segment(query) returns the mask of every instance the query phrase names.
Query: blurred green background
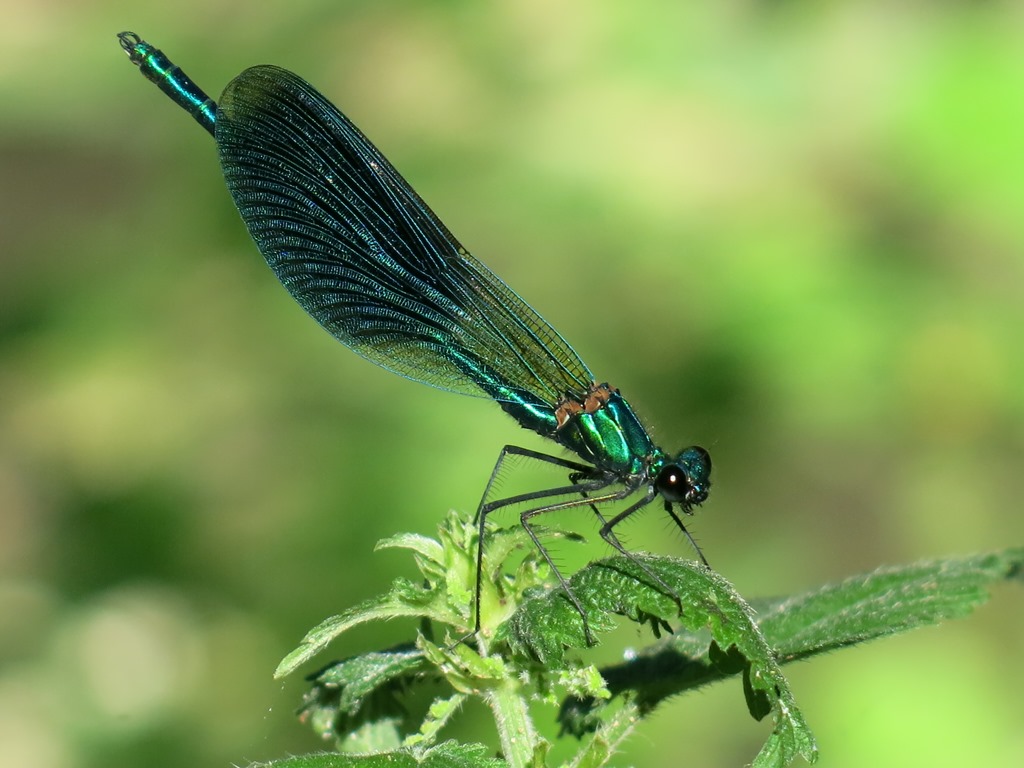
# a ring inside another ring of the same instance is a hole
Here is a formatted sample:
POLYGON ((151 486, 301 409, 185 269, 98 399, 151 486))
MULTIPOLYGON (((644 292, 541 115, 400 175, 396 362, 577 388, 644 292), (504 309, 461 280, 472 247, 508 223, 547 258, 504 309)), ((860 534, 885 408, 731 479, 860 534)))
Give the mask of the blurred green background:
MULTIPOLYGON (((692 527, 713 565, 750 597, 788 593, 883 565, 1024 543, 1024 348, 1024 11, 1013 3, 581 2, 178 2, 1 3, 0 69, 0 764, 36 768, 242 764, 321 747, 292 716, 303 684, 271 681, 272 668, 312 624, 414 572, 400 552, 371 553, 374 541, 402 530, 430 534, 450 507, 471 513, 501 444, 546 447, 487 402, 414 385, 348 353, 297 309, 260 260, 225 192, 211 139, 133 69, 114 37, 128 28, 156 44, 214 96, 246 65, 276 62, 313 81, 369 134, 465 244, 532 303, 572 342, 597 376, 621 388, 668 450, 699 442, 713 452, 715 490, 692 527)), ((1020 765, 1024 760, 1022 593, 1006 586, 973 618, 787 669, 828 766, 1020 765)), ((748 719, 738 681, 668 703, 640 728, 619 764, 741 765, 754 755, 767 726, 748 719)), ((674 555, 689 551, 656 512, 628 528, 630 544, 674 555)), ((409 638, 414 627, 395 624, 356 632, 332 650, 340 657, 409 638)), ((482 713, 471 709, 452 735, 494 742, 482 713)), ((629 629, 594 653, 607 661, 646 639, 629 629)), ((553 709, 537 715, 554 734, 553 709)))

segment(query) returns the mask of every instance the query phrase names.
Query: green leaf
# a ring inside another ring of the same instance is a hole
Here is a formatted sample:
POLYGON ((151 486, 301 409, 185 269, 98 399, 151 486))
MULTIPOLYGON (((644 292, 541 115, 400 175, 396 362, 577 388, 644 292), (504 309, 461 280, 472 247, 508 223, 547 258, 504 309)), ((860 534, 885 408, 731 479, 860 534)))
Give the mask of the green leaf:
POLYGON ((446 742, 427 751, 421 758, 421 765, 425 768, 506 768, 507 764, 502 760, 488 756, 492 751, 485 746, 478 744, 461 744, 454 742, 446 742))
MULTIPOLYGON (((439 527, 438 540, 410 534, 395 536, 378 542, 377 549, 400 548, 411 550, 423 577, 419 583, 397 578, 387 594, 370 600, 327 619, 307 633, 298 646, 283 659, 275 672, 275 679, 292 673, 349 629, 366 622, 404 617, 437 623, 456 629, 453 638, 463 637, 472 625, 471 611, 475 584, 475 568, 476 526, 452 513, 439 527)), ((532 548, 518 569, 515 579, 497 575, 505 559, 514 551, 529 545, 528 535, 519 528, 490 532, 484 559, 485 571, 494 577, 484 580, 481 600, 485 622, 481 640, 515 608, 522 593, 543 583, 548 572, 536 565, 536 555, 532 548)))
POLYGON ((601 768, 614 756, 622 743, 631 733, 640 719, 640 712, 632 701, 626 701, 624 705, 608 719, 598 724, 589 740, 570 765, 573 768, 601 768))
MULTIPOLYGON (((680 615, 676 601, 654 584, 648 571, 629 558, 615 557, 593 563, 572 577, 569 585, 583 606, 592 631, 598 632, 611 625, 616 614, 649 624, 657 634, 669 618, 677 618, 690 631, 707 630, 719 650, 709 663, 732 673, 742 669, 749 709, 757 716, 774 713, 774 728, 754 765, 761 766, 784 766, 799 755, 813 763, 817 748, 773 653, 755 623, 753 611, 725 579, 713 571, 691 561, 638 555, 637 560, 675 590, 683 609, 680 615)), ((560 588, 530 596, 501 630, 515 653, 528 655, 546 666, 563 667, 565 647, 582 646, 586 642, 581 618, 560 588)))
POLYGON ((294 757, 263 763, 251 764, 249 768, 507 768, 507 764, 499 759, 488 756, 489 751, 486 746, 478 744, 460 744, 453 742, 447 742, 428 749, 404 749, 370 755, 329 754, 323 753, 294 757))
POLYGON ((372 620, 382 620, 403 616, 412 617, 433 616, 432 603, 436 603, 434 590, 418 586, 403 580, 397 580, 388 594, 365 602, 340 614, 329 618, 309 631, 298 647, 287 655, 280 663, 274 674, 275 679, 290 674, 315 655, 346 630, 372 620))
POLYGON ((930 561, 907 566, 884 568, 792 597, 755 603, 760 612, 759 625, 783 661, 802 659, 816 654, 964 616, 989 599, 989 586, 1001 580, 1019 578, 1024 567, 1024 548, 1015 548, 996 553, 930 561))
MULTIPOLYGON (((302 720, 309 723, 315 732, 323 738, 348 739, 357 729, 385 721, 395 735, 394 741, 388 745, 395 748, 400 743, 395 726, 404 719, 405 710, 397 698, 428 666, 422 652, 408 646, 402 646, 389 651, 368 653, 331 664, 309 677, 315 683, 306 695, 299 713, 302 720)), ((381 733, 376 732, 358 737, 360 744, 367 737, 379 742, 381 733)), ((346 748, 355 748, 347 743, 346 748)))
POLYGON ((346 734, 341 735, 336 738, 336 746, 338 751, 342 753, 361 754, 373 754, 384 753, 399 749, 402 745, 401 732, 401 718, 379 718, 362 724, 346 734))
POLYGON ((582 739, 580 750, 565 763, 575 768, 600 768, 612 761, 639 721, 666 698, 730 676, 741 676, 748 711, 758 720, 771 716, 773 728, 753 765, 782 767, 800 755, 813 763, 817 748, 779 668, 779 660, 790 661, 965 614, 987 598, 987 587, 996 580, 1022 577, 1024 549, 881 570, 789 598, 758 601, 758 615, 720 575, 693 562, 647 556, 609 558, 586 567, 570 579, 571 588, 584 607, 593 635, 609 630, 621 616, 649 626, 656 637, 678 622, 676 632, 640 652, 629 662, 597 671, 566 651, 587 644, 582 618, 561 589, 548 589, 546 566, 530 547, 512 577, 504 571, 504 558, 530 543, 520 528, 490 532, 484 562, 482 631, 465 643, 451 643, 471 626, 477 528, 452 514, 439 528, 438 540, 408 535, 385 540, 378 546, 410 549, 424 576, 419 583, 398 578, 386 596, 366 602, 321 624, 279 665, 278 676, 289 673, 349 628, 370 620, 409 617, 421 621, 416 644, 336 662, 318 673, 301 715, 322 735, 334 736, 342 748, 376 752, 329 765, 506 765, 515 768, 543 767, 550 747, 533 726, 528 702, 564 700, 559 718, 563 731, 582 739), (441 729, 468 698, 476 698, 491 708, 504 762, 488 758, 480 746, 432 745, 441 729), (418 727, 409 722, 397 699, 411 683, 428 676, 447 686, 418 727), (433 641, 434 621, 449 626, 446 641, 433 641), (615 696, 621 705, 605 706, 615 696))
MULTIPOLYGON (((788 598, 754 602, 761 609, 756 618, 765 637, 782 661, 792 661, 945 620, 962 617, 989 598, 989 587, 1003 580, 1020 579, 1024 570, 1024 549, 1016 548, 990 554, 946 559, 899 567, 882 569, 788 598)), ((746 665, 733 649, 723 652, 707 630, 692 631, 683 628, 668 638, 648 646, 627 663, 600 669, 612 696, 628 695, 644 715, 666 698, 744 672, 746 665)), ((582 737, 600 728, 603 706, 599 700, 567 698, 558 717, 564 731, 582 737)), ((762 714, 755 698, 751 714, 762 714)))
POLYGON ((455 693, 451 697, 434 699, 430 707, 428 713, 421 726, 419 733, 410 735, 405 741, 405 746, 429 745, 435 741, 439 732, 448 721, 460 708, 467 697, 464 693, 455 693))
POLYGON ((377 542, 374 548, 374 552, 386 549, 395 548, 412 550, 428 560, 441 565, 444 561, 444 550, 440 542, 420 534, 404 533, 383 539, 377 542))

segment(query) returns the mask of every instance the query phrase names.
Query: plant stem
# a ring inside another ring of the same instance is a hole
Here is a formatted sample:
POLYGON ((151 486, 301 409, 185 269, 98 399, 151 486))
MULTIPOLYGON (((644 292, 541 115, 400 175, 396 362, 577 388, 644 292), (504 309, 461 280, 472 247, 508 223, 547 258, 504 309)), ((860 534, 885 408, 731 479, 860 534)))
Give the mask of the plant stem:
POLYGON ((531 720, 526 699, 520 694, 517 682, 513 680, 505 680, 485 694, 485 699, 494 715, 504 758, 512 768, 528 768, 533 765, 539 738, 531 720))

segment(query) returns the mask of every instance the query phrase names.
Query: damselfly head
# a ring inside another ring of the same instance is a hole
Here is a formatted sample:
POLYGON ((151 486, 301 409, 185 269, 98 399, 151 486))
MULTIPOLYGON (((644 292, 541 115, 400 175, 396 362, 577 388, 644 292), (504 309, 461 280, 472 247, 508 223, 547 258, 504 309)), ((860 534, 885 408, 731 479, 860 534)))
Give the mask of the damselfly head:
POLYGON ((700 446, 692 446, 682 451, 676 459, 666 464, 659 472, 654 483, 655 489, 668 503, 682 503, 686 509, 700 504, 706 500, 710 489, 711 459, 707 451, 700 446))

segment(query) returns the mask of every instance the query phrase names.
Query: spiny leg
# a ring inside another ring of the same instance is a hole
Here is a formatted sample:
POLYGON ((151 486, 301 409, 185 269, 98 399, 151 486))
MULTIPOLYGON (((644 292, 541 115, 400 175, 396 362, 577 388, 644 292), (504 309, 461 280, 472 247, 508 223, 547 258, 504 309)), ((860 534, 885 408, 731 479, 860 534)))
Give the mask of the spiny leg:
MULTIPOLYGON (((615 526, 652 502, 657 494, 653 487, 648 489, 644 497, 605 523, 599 532, 602 538, 628 559, 643 570, 664 592, 674 600, 681 614, 683 610, 681 599, 674 589, 670 586, 657 574, 622 545, 613 531, 615 526)), ((604 521, 605 517, 595 510, 599 517, 604 521)), ((681 524, 677 518, 677 523, 681 524)))
MULTIPOLYGON (((457 642, 462 642, 479 632, 481 624, 480 602, 482 590, 484 541, 486 533, 486 520, 489 514, 499 509, 516 504, 575 493, 584 488, 588 491, 598 491, 614 482, 614 477, 606 475, 587 465, 512 445, 507 445, 502 448, 481 498, 474 520, 478 526, 478 540, 474 604, 475 621, 473 630, 457 642), (487 499, 504 462, 508 455, 516 455, 548 463, 572 470, 579 479, 573 485, 521 494, 487 503, 487 499), (586 483, 576 484, 586 477, 590 477, 586 483)), ((565 581, 532 530, 524 524, 528 532, 564 586, 565 581)), ((578 601, 569 593, 578 609, 578 601)), ((553 507, 560 507, 561 502, 553 507)), ((577 506, 578 502, 569 506, 577 506)))
MULTIPOLYGON (((476 516, 473 521, 477 523, 495 481, 500 473, 501 468, 508 455, 515 455, 551 464, 568 469, 574 470, 572 477, 587 479, 594 477, 596 472, 594 467, 574 461, 509 444, 503 447, 495 464, 477 508, 476 516)), ((572 480, 574 486, 578 480, 572 480)))
MULTIPOLYGON (((595 503, 591 499, 590 507, 592 511, 601 523, 602 527, 607 524, 607 519, 599 510, 595 503)), ((569 475, 570 482, 578 485, 581 480, 585 479, 581 473, 575 472, 569 475)), ((580 495, 587 499, 587 493, 584 491, 579 491, 580 495)))
MULTIPOLYGON (((648 490, 645 496, 610 522, 600 511, 596 505, 595 500, 591 499, 589 506, 602 525, 599 533, 603 539, 621 554, 640 568, 675 601, 681 614, 682 611, 681 600, 674 590, 662 579, 645 564, 634 556, 620 541, 612 529, 614 525, 653 501, 656 492, 653 488, 648 490)), ((575 482, 582 478, 577 474, 570 475, 570 480, 575 482)), ((579 491, 585 499, 588 494, 584 491, 579 491)), ((693 544, 693 541, 683 527, 684 532, 693 544)), ((698 548, 698 552, 703 560, 703 556, 698 548)), ((681 525, 677 518, 677 524, 681 525)))
MULTIPOLYGON (((710 569, 710 566, 699 546, 687 529, 679 516, 675 512, 670 502, 666 501, 664 506, 666 511, 686 537, 696 552, 704 566, 710 569)), ((684 512, 686 512, 686 508, 683 506, 684 512)))
MULTIPOLYGON (((581 617, 587 645, 595 645, 596 641, 591 632, 585 610, 528 522, 532 518, 539 515, 587 505, 617 501, 633 493, 633 488, 625 488, 595 497, 587 497, 585 492, 594 489, 585 487, 581 484, 568 487, 583 494, 582 498, 568 500, 524 511, 520 516, 521 523, 530 536, 560 582, 561 586, 581 617)), ((613 477, 604 483, 607 485, 614 481, 613 477)))

